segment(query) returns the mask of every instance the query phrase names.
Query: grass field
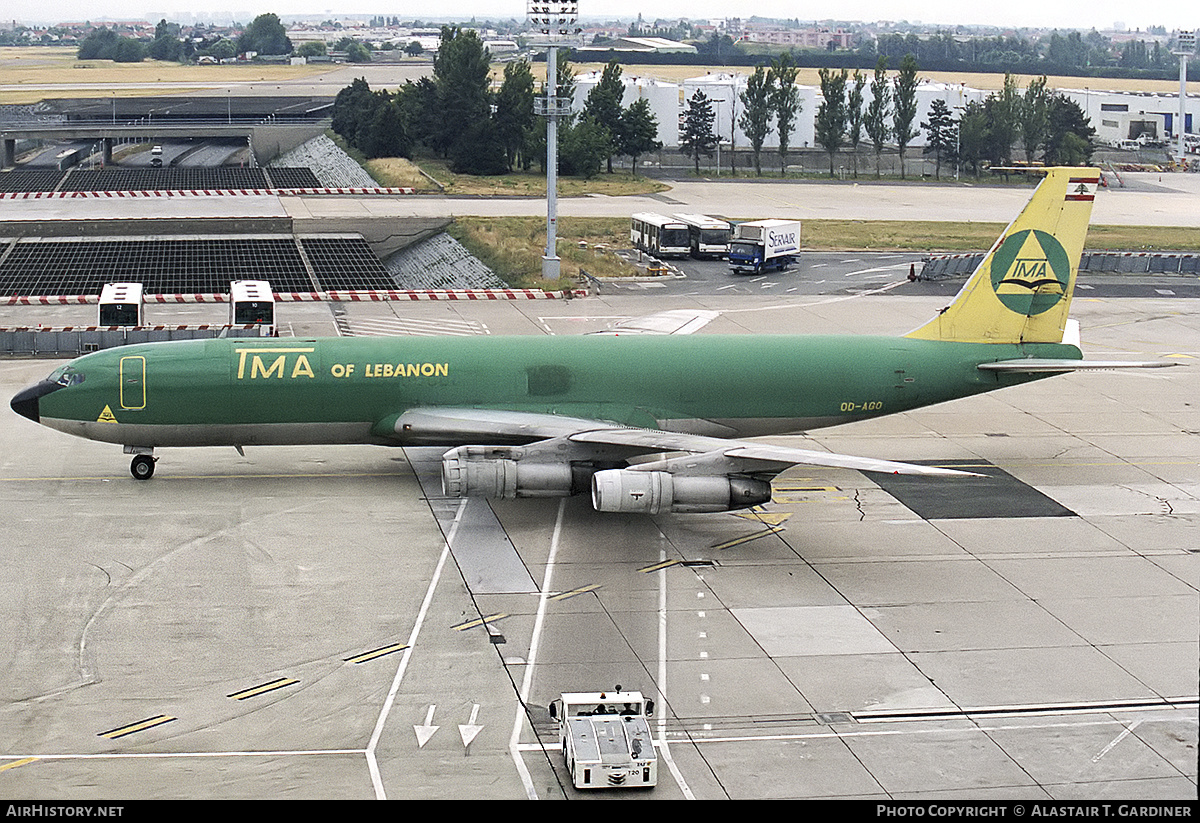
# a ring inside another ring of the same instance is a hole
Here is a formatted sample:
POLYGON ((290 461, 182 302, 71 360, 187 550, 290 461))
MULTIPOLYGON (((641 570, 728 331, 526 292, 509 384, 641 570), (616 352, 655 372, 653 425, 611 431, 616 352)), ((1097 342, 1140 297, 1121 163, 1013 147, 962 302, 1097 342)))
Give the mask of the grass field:
POLYGON ((50 98, 67 98, 114 93, 121 97, 188 93, 189 87, 176 85, 168 89, 150 87, 89 90, 79 87, 92 85, 104 87, 159 83, 196 84, 193 88, 233 83, 276 82, 320 75, 331 70, 330 65, 263 65, 255 64, 187 66, 171 62, 148 60, 138 63, 117 63, 107 60, 76 60, 76 50, 56 47, 1 47, 0 55, 0 104, 27 104, 50 98))
POLYGON ((571 285, 579 279, 581 269, 595 277, 629 277, 645 273, 613 252, 629 248, 629 220, 618 218, 560 218, 557 223, 558 240, 557 247, 563 283, 550 287, 541 279, 542 256, 545 252, 546 234, 546 218, 530 217, 486 218, 460 218, 448 230, 450 234, 505 281, 516 287, 560 288, 571 285))
MULTIPOLYGON (((103 60, 78 61, 75 49, 58 47, 0 47, 0 85, 7 87, 26 85, 139 83, 158 82, 210 84, 277 81, 316 76, 346 68, 327 64, 291 66, 248 64, 213 66, 185 66, 173 63, 148 60, 137 64, 121 64, 103 60)), ((1050 76, 1047 81, 1050 88, 1177 93, 1179 82, 1172 80, 1144 80, 1050 76)), ((729 73, 752 74, 751 67, 624 65, 625 76, 641 76, 677 83, 707 74, 729 73)), ((952 84, 963 83, 972 88, 988 91, 1001 89, 1004 77, 1003 73, 936 72, 920 71, 921 79, 952 84)), ((41 97, 75 96, 78 92, 40 91, 31 100, 15 101, 7 97, 20 91, 6 87, 0 94, 1 102, 33 102, 41 97)), ((798 76, 799 84, 819 87, 818 69, 802 68, 798 76)), ((604 63, 572 64, 577 74, 601 70, 604 63)), ((533 65, 534 77, 545 78, 545 63, 533 65)), ((1023 89, 1034 76, 1016 75, 1019 84, 1023 89)), ((493 77, 498 80, 502 77, 502 66, 498 64, 493 67, 493 77)), ((1190 93, 1200 93, 1200 82, 1190 82, 1190 93)))

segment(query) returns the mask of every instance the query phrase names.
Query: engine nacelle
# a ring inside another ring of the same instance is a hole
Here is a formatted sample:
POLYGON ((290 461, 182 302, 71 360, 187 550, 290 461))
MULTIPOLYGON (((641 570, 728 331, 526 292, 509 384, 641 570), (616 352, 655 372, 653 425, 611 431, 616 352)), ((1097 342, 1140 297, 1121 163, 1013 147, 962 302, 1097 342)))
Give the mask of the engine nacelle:
POLYGON ((748 478, 724 476, 691 476, 673 475, 667 472, 616 469, 595 472, 592 479, 592 502, 596 511, 656 514, 666 511, 677 513, 718 512, 750 507, 770 501, 773 492, 768 482, 748 478))
POLYGON ((581 481, 576 478, 576 472, 569 462, 534 462, 518 459, 521 453, 520 447, 462 446, 446 452, 442 459, 442 482, 444 494, 451 497, 482 497, 512 499, 520 497, 558 497, 569 496, 586 489, 586 477, 581 481))

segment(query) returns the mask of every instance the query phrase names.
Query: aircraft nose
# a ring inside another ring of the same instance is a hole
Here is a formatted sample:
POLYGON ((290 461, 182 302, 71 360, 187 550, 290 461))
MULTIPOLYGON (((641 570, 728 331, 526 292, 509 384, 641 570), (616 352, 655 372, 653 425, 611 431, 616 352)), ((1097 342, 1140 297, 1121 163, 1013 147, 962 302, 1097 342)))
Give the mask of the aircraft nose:
POLYGON ((35 422, 40 422, 39 405, 39 399, 60 388, 59 384, 46 381, 42 381, 23 390, 13 397, 10 403, 11 408, 17 413, 35 422))

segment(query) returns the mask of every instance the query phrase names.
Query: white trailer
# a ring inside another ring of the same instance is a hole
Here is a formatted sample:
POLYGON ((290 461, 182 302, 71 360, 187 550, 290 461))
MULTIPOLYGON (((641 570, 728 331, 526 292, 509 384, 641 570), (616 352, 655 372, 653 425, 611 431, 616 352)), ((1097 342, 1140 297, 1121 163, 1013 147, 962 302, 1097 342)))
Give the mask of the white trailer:
POLYGON ((636 691, 622 691, 619 685, 614 691, 566 693, 550 704, 550 715, 558 721, 562 752, 575 788, 652 787, 657 783, 657 756, 652 739, 648 719, 652 715, 654 704, 636 691))

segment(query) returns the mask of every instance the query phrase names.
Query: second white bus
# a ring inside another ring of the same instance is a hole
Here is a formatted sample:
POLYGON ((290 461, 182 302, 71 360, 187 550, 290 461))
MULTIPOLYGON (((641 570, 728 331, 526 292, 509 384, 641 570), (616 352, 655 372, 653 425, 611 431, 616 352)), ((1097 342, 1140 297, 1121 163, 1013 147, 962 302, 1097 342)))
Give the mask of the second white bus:
POLYGON ((696 258, 713 257, 722 258, 728 254, 732 233, 731 224, 725 220, 701 214, 673 214, 674 218, 686 224, 689 228, 690 248, 691 255, 696 258))

